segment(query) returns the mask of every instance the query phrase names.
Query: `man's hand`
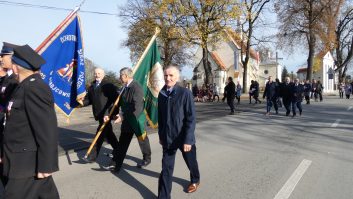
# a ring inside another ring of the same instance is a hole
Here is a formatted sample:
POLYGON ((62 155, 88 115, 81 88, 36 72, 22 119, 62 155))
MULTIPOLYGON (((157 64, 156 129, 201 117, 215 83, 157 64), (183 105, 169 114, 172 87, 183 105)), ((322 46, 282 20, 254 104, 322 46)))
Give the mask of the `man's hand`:
POLYGON ((183 149, 184 147, 184 152, 189 152, 191 149, 192 145, 186 144, 184 144, 184 145, 183 149))
POLYGON ((108 122, 110 118, 108 117, 110 116, 104 116, 103 120, 104 122, 108 122))
POLYGON ((118 123, 122 122, 123 118, 119 113, 118 115, 117 113, 116 118, 114 121, 115 124, 118 123))
POLYGON ((38 172, 37 174, 37 178, 40 179, 42 179, 48 177, 52 175, 52 173, 44 173, 38 172))

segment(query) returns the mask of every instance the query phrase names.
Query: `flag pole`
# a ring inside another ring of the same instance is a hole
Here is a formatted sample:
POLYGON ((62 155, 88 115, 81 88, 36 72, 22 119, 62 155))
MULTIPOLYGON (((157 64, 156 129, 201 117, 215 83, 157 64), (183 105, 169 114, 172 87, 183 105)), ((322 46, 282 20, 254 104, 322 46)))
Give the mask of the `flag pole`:
MULTIPOLYGON (((145 50, 140 58, 138 62, 133 69, 133 74, 134 74, 139 66, 146 55, 149 49, 160 32, 160 29, 157 27, 156 26, 155 33, 152 38, 151 38, 149 43, 145 49, 145 50)), ((104 122, 100 128, 91 144, 86 153, 84 157, 84 159, 87 159, 97 141, 107 123, 111 121, 109 119, 108 121, 104 121, 104 122)), ((112 108, 109 113, 109 117, 110 119, 112 115, 120 100, 121 95, 123 92, 125 88, 125 86, 121 92, 120 92, 118 97, 114 103, 113 107, 112 108)))

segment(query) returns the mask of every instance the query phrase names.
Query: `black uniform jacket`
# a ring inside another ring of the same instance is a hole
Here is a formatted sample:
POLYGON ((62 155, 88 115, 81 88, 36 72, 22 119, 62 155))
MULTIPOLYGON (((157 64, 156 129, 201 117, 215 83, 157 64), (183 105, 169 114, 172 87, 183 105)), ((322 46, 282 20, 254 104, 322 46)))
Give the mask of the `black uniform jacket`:
POLYGON ((12 94, 18 85, 18 82, 17 77, 14 73, 9 76, 5 76, 1 84, 0 91, 0 110, 1 108, 2 112, 6 112, 7 103, 8 103, 10 99, 12 94))
POLYGON ((92 105, 92 109, 95 120, 99 120, 103 118, 104 116, 109 114, 109 108, 114 102, 117 96, 117 89, 113 84, 108 82, 103 79, 97 88, 95 80, 88 89, 88 93, 85 97, 83 104, 85 106, 92 105))
POLYGON ((52 93, 48 85, 44 83, 39 74, 33 74, 22 81, 14 92, 9 102, 3 141, 4 146, 3 167, 3 174, 10 178, 26 178, 34 176, 38 172, 52 173, 58 170, 58 134, 57 121, 52 93))

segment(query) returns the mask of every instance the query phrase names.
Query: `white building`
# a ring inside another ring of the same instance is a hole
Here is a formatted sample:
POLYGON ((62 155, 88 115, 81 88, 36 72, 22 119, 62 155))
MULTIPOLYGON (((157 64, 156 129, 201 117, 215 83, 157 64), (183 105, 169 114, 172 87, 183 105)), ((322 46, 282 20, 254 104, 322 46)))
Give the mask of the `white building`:
POLYGON ((282 72, 283 68, 278 62, 274 61, 268 59, 263 62, 260 63, 259 68, 259 80, 260 90, 263 90, 265 86, 265 82, 266 83, 269 76, 272 76, 273 81, 274 80, 277 78, 281 81, 282 72))
MULTIPOLYGON (((313 70, 313 73, 312 78, 320 81, 322 84, 324 88, 323 93, 334 93, 336 89, 335 88, 335 84, 337 84, 338 79, 337 74, 334 74, 335 65, 334 64, 334 60, 331 53, 327 52, 328 53, 319 53, 316 57, 319 61, 319 67, 315 70, 313 70)), ((297 77, 302 80, 306 79, 307 67, 303 67, 298 69, 297 73, 297 77)))
MULTIPOLYGON (((233 77, 235 84, 238 80, 242 85, 243 81, 243 67, 241 62, 240 43, 237 33, 230 31, 224 31, 225 39, 216 43, 209 48, 208 60, 212 68, 213 82, 210 83, 216 83, 220 88, 220 93, 223 93, 225 85, 227 84, 227 77, 233 77)), ((193 73, 192 84, 200 87, 204 84, 205 76, 206 78, 202 59, 202 48, 200 47, 197 51, 194 58, 195 67, 193 73)), ((258 80, 259 62, 259 58, 258 53, 251 49, 250 54, 251 57, 248 64, 247 84, 247 88, 249 88, 251 80, 258 80)))

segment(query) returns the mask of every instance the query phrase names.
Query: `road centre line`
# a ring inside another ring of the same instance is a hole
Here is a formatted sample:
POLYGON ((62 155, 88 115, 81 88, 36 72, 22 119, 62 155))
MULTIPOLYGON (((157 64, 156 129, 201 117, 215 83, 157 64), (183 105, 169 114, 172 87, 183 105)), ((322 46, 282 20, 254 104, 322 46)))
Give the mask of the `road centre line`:
POLYGON ((299 165, 287 181, 281 189, 274 198, 275 199, 288 199, 298 183, 304 174, 311 164, 312 162, 313 161, 309 160, 304 159, 299 165))
POLYGON ((336 121, 330 126, 333 127, 337 127, 341 120, 342 119, 336 119, 336 121))
POLYGON ((347 110, 348 111, 350 111, 353 107, 353 106, 349 106, 347 110))

